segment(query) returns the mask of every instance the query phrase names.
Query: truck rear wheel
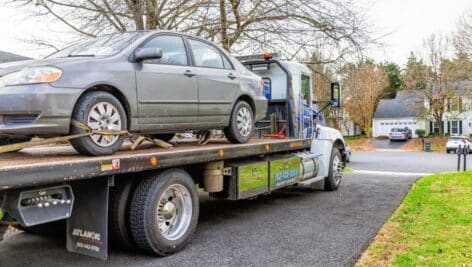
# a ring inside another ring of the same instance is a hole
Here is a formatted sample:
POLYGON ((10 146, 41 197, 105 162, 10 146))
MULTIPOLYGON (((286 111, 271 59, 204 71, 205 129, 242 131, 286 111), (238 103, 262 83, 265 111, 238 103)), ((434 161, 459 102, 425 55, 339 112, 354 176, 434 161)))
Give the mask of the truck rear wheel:
POLYGON ((139 248, 145 252, 162 256, 169 255, 179 251, 183 249, 189 241, 195 230, 197 224, 199 211, 199 201, 194 182, 188 173, 179 169, 170 169, 158 175, 154 174, 142 181, 137 187, 133 195, 130 208, 130 223, 131 231, 134 241, 139 248))
POLYGON ((329 168, 329 172, 328 177, 325 178, 324 189, 327 191, 336 191, 339 187, 340 186, 343 173, 343 167, 344 165, 341 154, 338 148, 334 147, 332 150, 329 168))
POLYGON ((136 184, 133 179, 130 181, 122 181, 125 183, 117 183, 117 185, 110 190, 110 197, 109 220, 109 229, 111 244, 121 247, 131 249, 135 247, 135 246, 132 240, 131 231, 129 221, 129 212, 130 204, 134 188, 135 188, 136 184))

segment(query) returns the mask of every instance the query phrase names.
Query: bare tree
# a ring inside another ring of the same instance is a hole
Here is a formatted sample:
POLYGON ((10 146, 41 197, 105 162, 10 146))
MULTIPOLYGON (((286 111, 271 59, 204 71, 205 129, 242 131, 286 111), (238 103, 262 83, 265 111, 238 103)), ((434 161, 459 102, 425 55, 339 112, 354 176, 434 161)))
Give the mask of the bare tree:
POLYGON ((454 40, 454 46, 455 44, 457 50, 472 55, 472 10, 470 10, 465 12, 458 22, 457 27, 457 32, 455 33, 454 40))
POLYGON ((371 61, 366 61, 356 65, 352 65, 348 68, 346 77, 344 81, 344 93, 345 97, 344 104, 344 109, 349 115, 352 121, 361 127, 364 132, 370 137, 372 133, 372 120, 378 104, 386 86, 387 86, 389 82, 388 77, 384 70, 381 66, 375 64, 371 61))
POLYGON ((426 54, 426 61, 430 68, 429 83, 425 89, 416 91, 426 100, 426 106, 427 108, 425 116, 435 123, 435 124, 439 129, 439 134, 444 134, 444 126, 443 119, 446 112, 447 106, 454 94, 453 87, 457 81, 453 76, 453 72, 451 66, 447 62, 448 55, 450 52, 450 42, 448 38, 440 35, 433 34, 424 41, 424 47, 426 54))
POLYGON ((315 0, 311 1, 297 0, 60 0, 0 0, 0 3, 5 3, 26 9, 37 16, 50 16, 82 37, 92 37, 109 33, 146 29, 162 29, 188 32, 215 41, 231 52, 247 51, 252 52, 264 50, 280 51, 289 58, 298 57, 302 52, 309 55, 313 49, 322 42, 335 60, 350 55, 360 53, 366 46, 374 41, 371 37, 371 26, 367 22, 366 13, 352 0, 315 0), (30 8, 36 4, 36 10, 30 8))

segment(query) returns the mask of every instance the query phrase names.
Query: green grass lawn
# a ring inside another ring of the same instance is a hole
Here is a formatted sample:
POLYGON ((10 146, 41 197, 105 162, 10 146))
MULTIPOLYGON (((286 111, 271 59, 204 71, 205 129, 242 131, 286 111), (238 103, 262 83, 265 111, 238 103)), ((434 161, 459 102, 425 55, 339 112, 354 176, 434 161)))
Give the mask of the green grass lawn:
POLYGON ((343 170, 344 173, 350 173, 354 171, 352 168, 346 166, 343 170))
POLYGON ((420 179, 412 188, 400 206, 379 232, 370 246, 358 262, 356 266, 472 266, 472 172, 464 173, 438 174, 420 179))
POLYGON ((345 136, 344 139, 347 144, 349 144, 353 142, 359 140, 367 138, 365 137, 367 136, 359 135, 357 136, 345 136))

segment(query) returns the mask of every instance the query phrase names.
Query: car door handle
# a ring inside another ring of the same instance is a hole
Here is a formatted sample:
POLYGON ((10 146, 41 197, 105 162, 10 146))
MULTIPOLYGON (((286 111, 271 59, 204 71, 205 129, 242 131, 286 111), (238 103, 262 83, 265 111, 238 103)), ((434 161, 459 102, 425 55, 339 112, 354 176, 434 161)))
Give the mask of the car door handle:
POLYGON ((229 73, 227 77, 231 79, 232 80, 236 79, 238 77, 236 76, 232 73, 229 73))
POLYGON ((184 73, 185 76, 192 77, 196 75, 195 73, 194 73, 190 70, 186 70, 184 73))

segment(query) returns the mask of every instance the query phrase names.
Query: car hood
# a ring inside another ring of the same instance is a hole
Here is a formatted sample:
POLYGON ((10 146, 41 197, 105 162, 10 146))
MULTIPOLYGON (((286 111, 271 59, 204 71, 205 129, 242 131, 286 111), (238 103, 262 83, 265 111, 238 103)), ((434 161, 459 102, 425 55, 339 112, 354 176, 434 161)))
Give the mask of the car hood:
POLYGON ((77 63, 85 61, 89 61, 97 58, 83 57, 75 57, 73 58, 63 58, 43 59, 31 60, 19 61, 7 63, 0 64, 0 76, 2 76, 12 72, 18 71, 24 68, 28 67, 51 66, 56 66, 60 68, 62 65, 70 63, 77 63))

